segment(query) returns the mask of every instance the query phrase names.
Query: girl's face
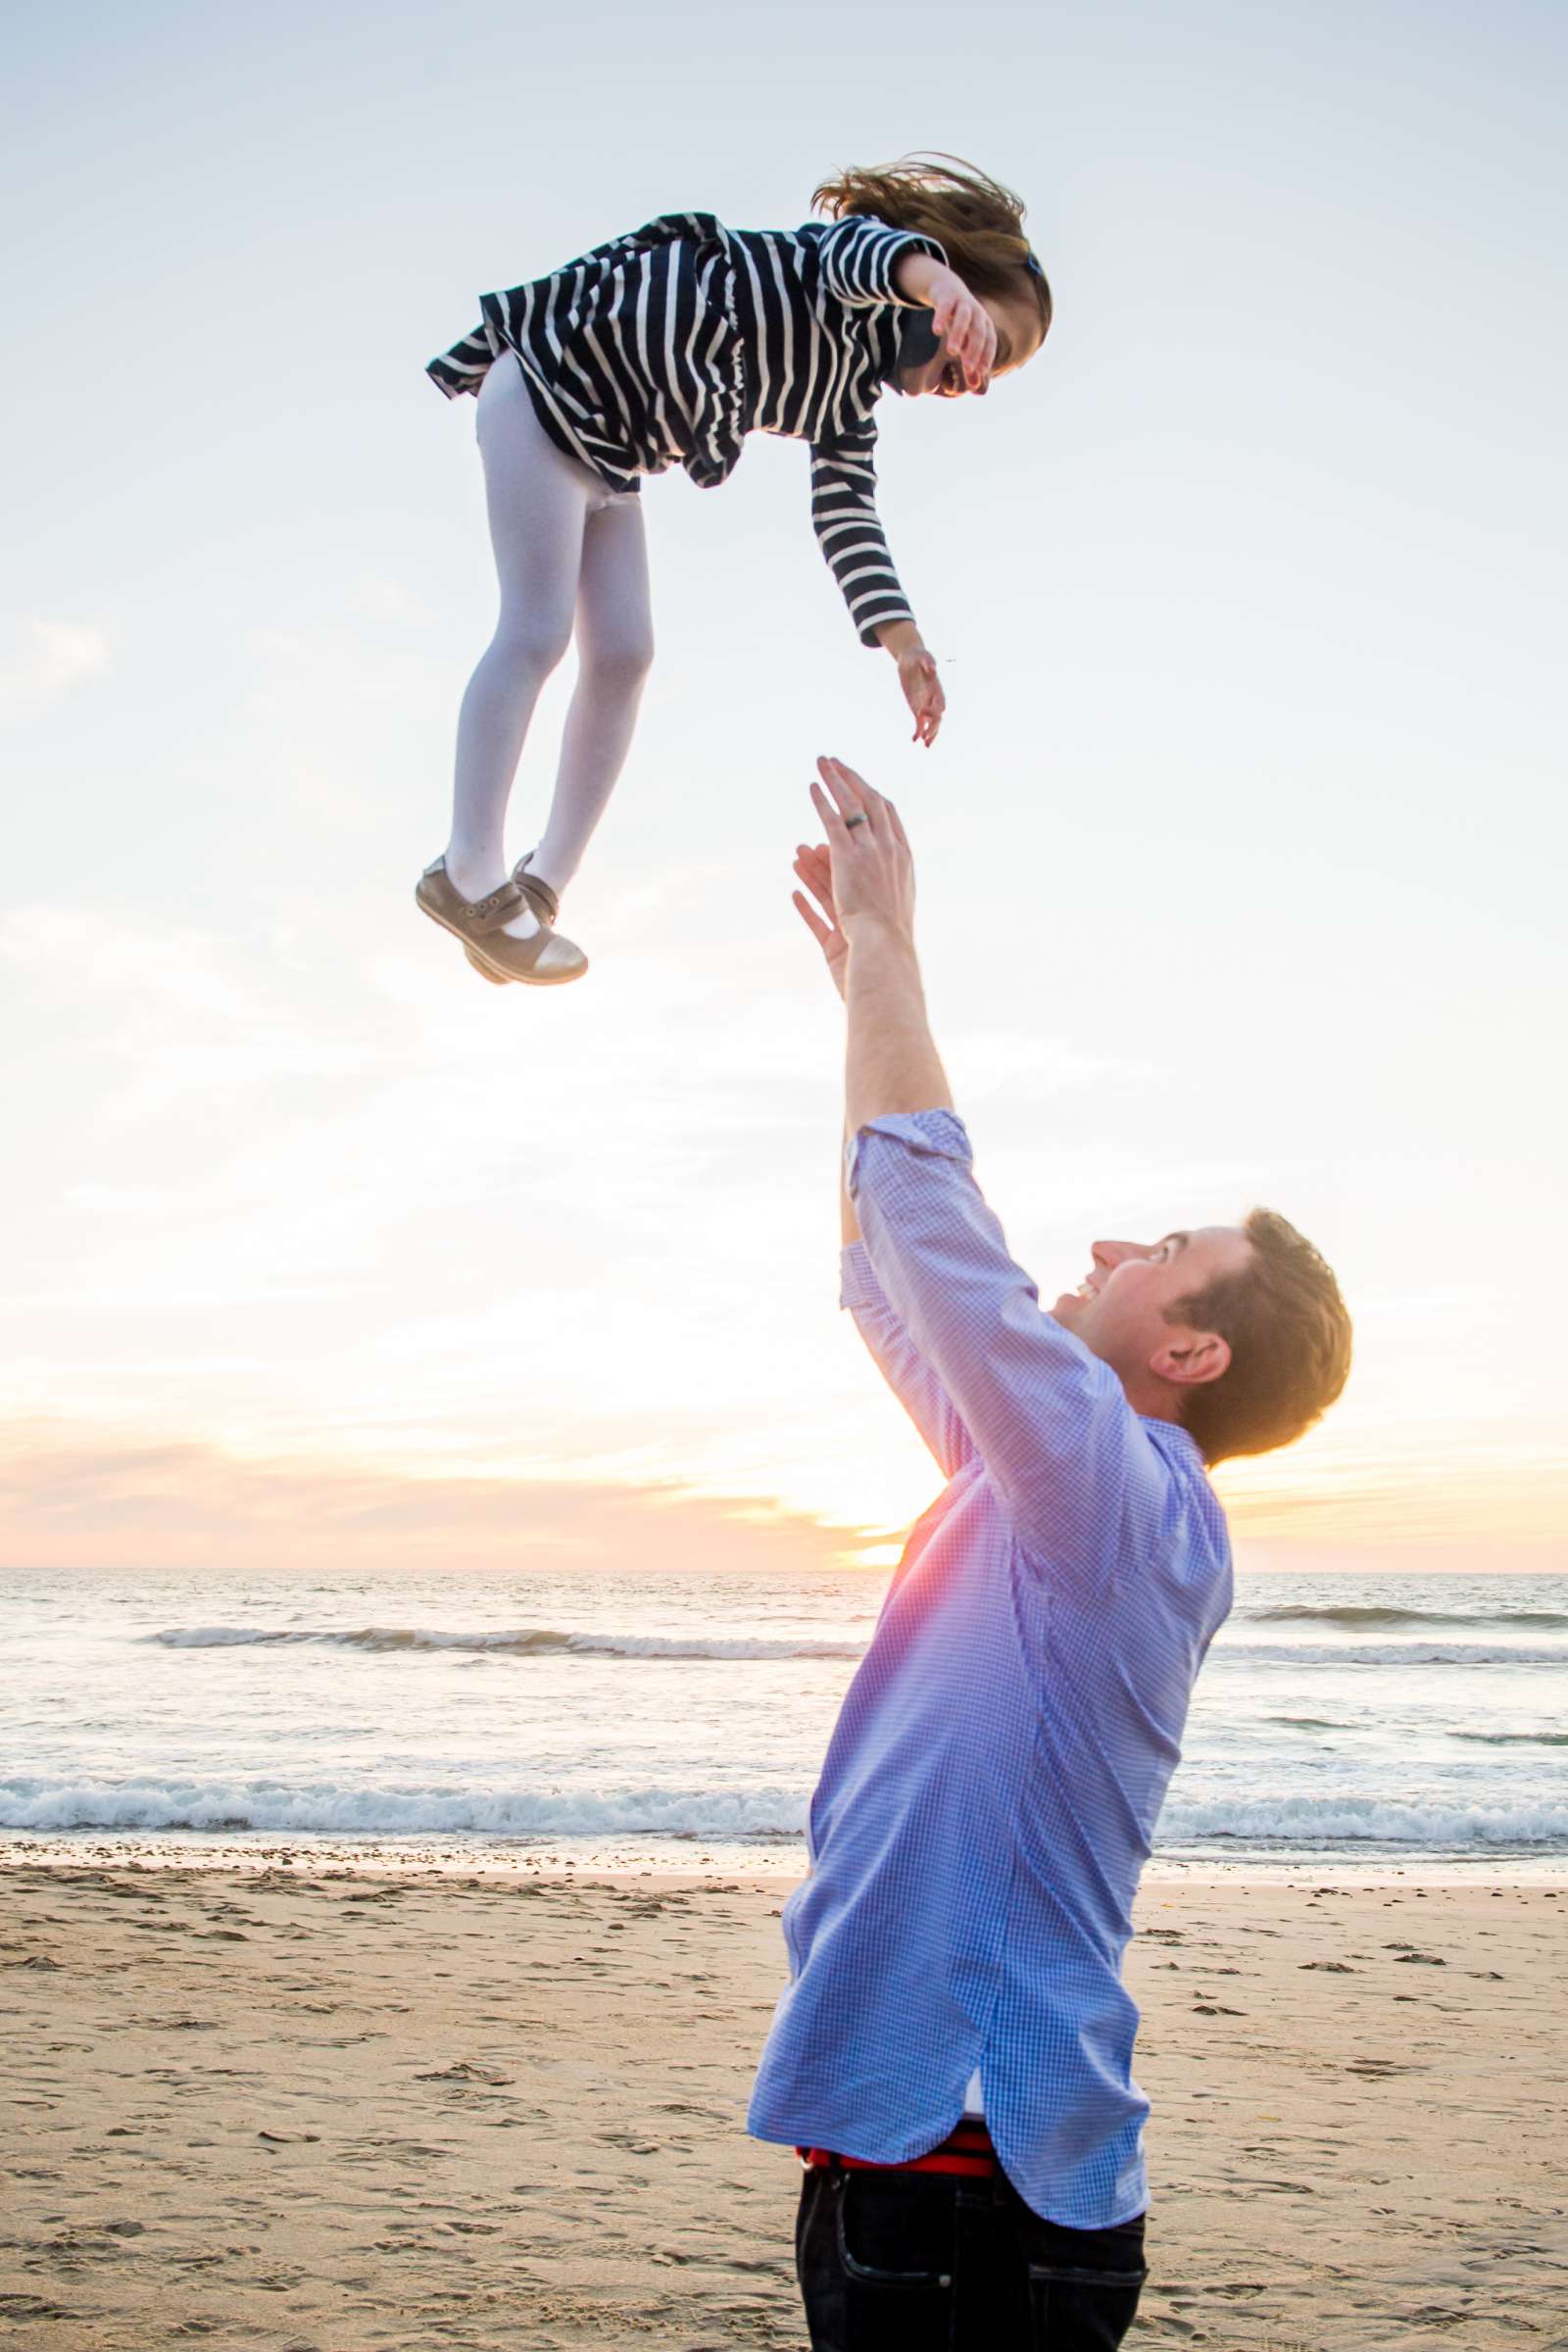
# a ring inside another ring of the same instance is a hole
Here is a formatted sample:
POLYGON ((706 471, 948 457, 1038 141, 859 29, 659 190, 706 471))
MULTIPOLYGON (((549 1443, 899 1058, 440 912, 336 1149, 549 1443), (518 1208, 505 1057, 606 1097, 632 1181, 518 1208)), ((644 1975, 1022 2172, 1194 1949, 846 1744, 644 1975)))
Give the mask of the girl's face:
MULTIPOLYGON (((930 333, 926 314, 915 314, 906 331, 908 363, 900 362, 898 385, 906 397, 934 396, 947 399, 965 397, 969 390, 961 364, 930 333)), ((1031 294, 1015 299, 1008 297, 981 297, 997 328, 997 355, 990 374, 975 396, 983 396, 992 380, 1020 368, 1039 352, 1045 337, 1037 304, 1031 294)))

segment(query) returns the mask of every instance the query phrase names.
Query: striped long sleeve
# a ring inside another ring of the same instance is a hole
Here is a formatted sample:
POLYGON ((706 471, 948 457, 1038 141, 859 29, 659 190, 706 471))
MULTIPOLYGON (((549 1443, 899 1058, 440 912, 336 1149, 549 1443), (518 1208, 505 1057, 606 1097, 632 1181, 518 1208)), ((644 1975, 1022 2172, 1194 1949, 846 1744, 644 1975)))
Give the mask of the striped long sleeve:
POLYGON ((875 503, 875 424, 868 421, 856 433, 814 443, 811 452, 811 515, 818 543, 863 645, 878 647, 877 629, 892 621, 913 618, 895 570, 875 503))
POLYGON ((849 308, 890 304, 902 307, 919 307, 899 291, 894 278, 897 262, 907 253, 924 253, 939 262, 946 262, 945 251, 937 241, 917 232, 892 227, 872 218, 850 216, 834 223, 821 236, 818 252, 824 282, 830 293, 849 308))

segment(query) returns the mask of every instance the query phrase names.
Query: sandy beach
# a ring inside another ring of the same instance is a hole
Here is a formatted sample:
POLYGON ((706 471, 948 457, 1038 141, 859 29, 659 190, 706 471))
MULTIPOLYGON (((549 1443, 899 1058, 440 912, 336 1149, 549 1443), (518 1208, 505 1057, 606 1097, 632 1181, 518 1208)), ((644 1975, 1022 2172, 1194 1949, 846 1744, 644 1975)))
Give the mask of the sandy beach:
MULTIPOLYGON (((742 2106, 780 1973, 779 1884, 390 1877, 281 1863, 244 1874, 104 1866, 8 1868, 0 1944, 5 2117, 0 2337, 64 2352, 197 2343, 321 2352, 414 2346, 803 2345, 790 2261, 794 2159, 743 2136, 742 2106)), ((1561 2163, 1568 1893, 1541 1886, 1311 1884, 1157 1882, 1147 1888, 1128 1978, 1146 2013, 1140 2073, 1153 2099, 1152 2279, 1134 2341, 1287 2352, 1307 2347, 1568 2347, 1568 2174, 1561 2163)))

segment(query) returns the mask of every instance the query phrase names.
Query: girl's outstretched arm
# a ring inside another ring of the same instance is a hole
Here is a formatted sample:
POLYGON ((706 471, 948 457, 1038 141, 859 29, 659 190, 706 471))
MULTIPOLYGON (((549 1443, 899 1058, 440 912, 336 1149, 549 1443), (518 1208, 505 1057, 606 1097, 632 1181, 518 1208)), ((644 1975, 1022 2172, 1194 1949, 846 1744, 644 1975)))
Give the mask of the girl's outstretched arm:
POLYGON ((813 445, 811 452, 812 518, 818 540, 863 644, 887 650, 897 662, 902 689, 915 719, 915 740, 930 746, 941 724, 945 703, 934 661, 924 645, 894 569, 875 503, 874 425, 869 422, 854 437, 813 445))

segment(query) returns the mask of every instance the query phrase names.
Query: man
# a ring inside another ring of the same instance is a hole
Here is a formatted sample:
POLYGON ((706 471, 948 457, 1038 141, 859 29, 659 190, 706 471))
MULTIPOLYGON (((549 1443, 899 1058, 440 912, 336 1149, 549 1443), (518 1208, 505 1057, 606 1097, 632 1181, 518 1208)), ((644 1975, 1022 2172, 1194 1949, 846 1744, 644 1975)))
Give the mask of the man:
POLYGON ((827 845, 799 853, 797 904, 846 999, 848 1016, 844 1300, 951 1483, 915 1528, 841 1713, 810 1810, 810 1872, 783 1914, 791 1974, 760 2063, 749 2128, 800 2148, 807 2165, 797 2233, 799 2276, 816 2352, 1109 2351, 1131 2325, 1144 2276, 1144 2100, 1130 2075, 1137 2012, 1118 1979, 1134 1895, 1175 1762, 1194 1678, 1232 1598, 1228 1534, 1204 1465, 1290 1442, 1341 1394, 1349 1364, 1349 1322, 1330 1268, 1282 1218, 1256 1210, 1244 1225, 1170 1233, 1156 1243, 1098 1242, 1087 1279, 1045 1313, 971 1178, 969 1151, 928 1025, 913 943, 911 856, 895 808, 840 763, 822 760, 813 794, 827 845))

